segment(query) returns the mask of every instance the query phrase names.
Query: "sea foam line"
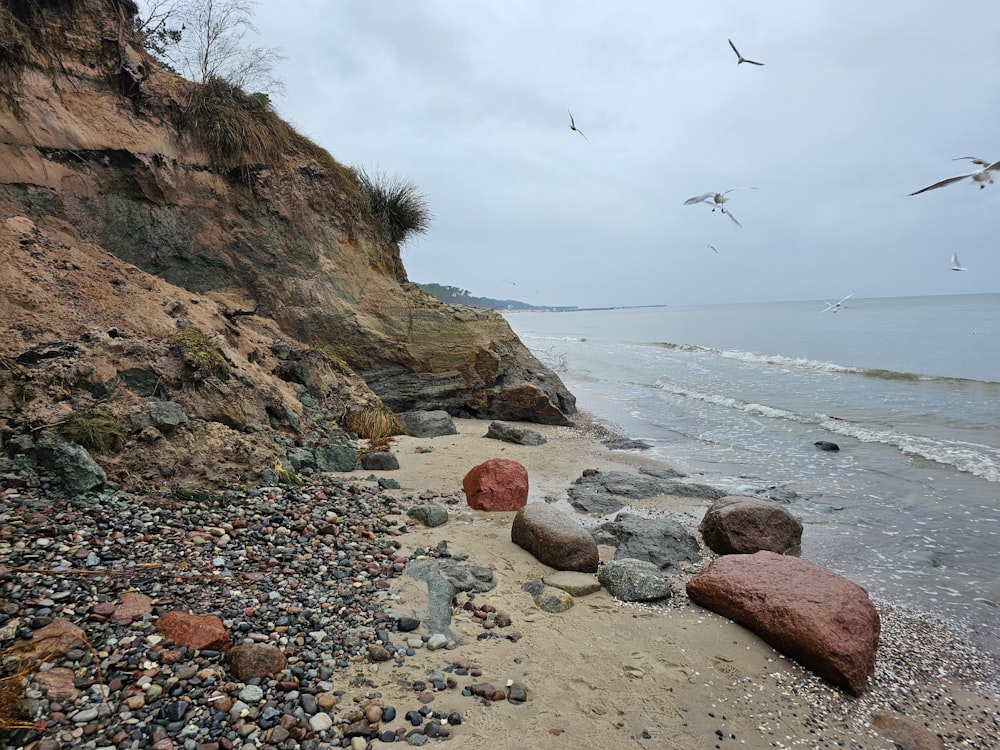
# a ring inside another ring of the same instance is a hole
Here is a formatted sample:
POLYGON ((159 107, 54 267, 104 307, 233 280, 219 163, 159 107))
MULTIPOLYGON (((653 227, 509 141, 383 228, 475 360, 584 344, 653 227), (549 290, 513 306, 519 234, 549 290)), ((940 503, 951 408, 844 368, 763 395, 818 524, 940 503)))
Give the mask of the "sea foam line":
POLYGON ((743 401, 723 394, 698 391, 660 378, 655 384, 657 388, 675 395, 696 400, 753 415, 790 421, 806 425, 817 426, 830 432, 854 438, 862 442, 883 444, 897 448, 903 454, 915 456, 953 467, 992 482, 1000 482, 1000 451, 992 447, 968 442, 943 440, 879 429, 873 429, 855 422, 832 418, 825 414, 808 415, 759 403, 743 401))

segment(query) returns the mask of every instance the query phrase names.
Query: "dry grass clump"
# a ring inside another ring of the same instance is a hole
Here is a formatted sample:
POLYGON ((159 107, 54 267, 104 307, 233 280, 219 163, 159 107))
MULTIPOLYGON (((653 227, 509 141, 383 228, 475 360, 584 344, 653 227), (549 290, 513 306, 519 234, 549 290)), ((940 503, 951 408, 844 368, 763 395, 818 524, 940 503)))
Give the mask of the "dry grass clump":
POLYGON ((71 442, 81 445, 92 453, 105 454, 111 454, 119 452, 126 444, 126 432, 117 424, 107 417, 91 412, 75 412, 59 425, 57 430, 61 437, 71 442))
POLYGON ((0 678, 0 732, 7 732, 19 729, 33 729, 35 725, 25 720, 26 716, 23 702, 28 675, 33 671, 33 665, 21 661, 11 674, 0 678))
POLYGON ((397 435, 405 434, 406 430, 397 415, 384 404, 380 403, 374 406, 369 406, 361 410, 349 412, 345 419, 345 427, 363 439, 376 440, 387 438, 397 435))
POLYGON ((199 328, 193 326, 189 326, 172 335, 170 341, 178 351, 184 363, 192 372, 196 379, 201 380, 214 376, 223 379, 227 378, 229 373, 229 366, 219 351, 199 328))
POLYGON ((411 181, 377 172, 371 174, 361 169, 358 173, 358 182, 366 198, 369 211, 392 242, 400 244, 413 235, 425 232, 429 227, 432 216, 426 197, 420 193, 417 187, 411 181))

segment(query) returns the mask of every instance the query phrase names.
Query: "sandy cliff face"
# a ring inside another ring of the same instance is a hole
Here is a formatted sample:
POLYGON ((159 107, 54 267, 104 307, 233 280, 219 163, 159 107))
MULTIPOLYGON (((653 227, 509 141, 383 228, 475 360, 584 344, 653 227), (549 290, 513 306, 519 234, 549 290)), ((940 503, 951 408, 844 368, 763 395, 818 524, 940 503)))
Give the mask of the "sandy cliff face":
MULTIPOLYGON (((34 345, 75 340, 89 331, 126 330, 153 349, 128 360, 118 339, 91 354, 111 381, 131 366, 150 365, 170 337, 198 311, 198 327, 233 349, 243 393, 250 387, 245 418, 207 419, 237 430, 269 419, 284 430, 305 410, 290 382, 276 374, 290 369, 274 352, 317 352, 351 366, 334 377, 345 405, 383 401, 395 410, 443 407, 454 414, 562 423, 575 411, 573 398, 558 379, 527 351, 500 316, 493 312, 443 305, 408 283, 398 250, 371 218, 351 173, 299 135, 279 156, 214 152, 188 127, 187 113, 196 85, 157 68, 131 36, 132 5, 126 0, 37 1, 0 4, 0 240, 4 255, 0 278, 5 326, 0 352, 9 363, 34 345)), ((11 368, 0 368, 0 376, 9 379, 11 368)))
POLYGON ((441 304, 408 282, 397 248, 372 219, 351 172, 293 130, 281 154, 213 150, 187 116, 197 86, 157 67, 130 35, 134 6, 127 0, 34 1, 0 3, 0 310, 5 324, 0 339, 0 433, 37 428, 95 408, 123 424, 129 437, 124 448, 101 462, 119 468, 119 480, 160 451, 162 461, 147 479, 153 483, 185 464, 178 458, 201 442, 215 449, 202 475, 231 460, 234 473, 250 477, 263 466, 279 465, 288 446, 324 440, 348 412, 383 402, 395 411, 440 407, 454 414, 563 424, 575 410, 574 400, 556 375, 535 360, 497 313, 441 304), (128 426, 152 399, 179 402, 191 420, 160 439, 147 430, 142 445, 128 426), (203 334, 226 362, 225 372, 195 373, 176 335, 192 327, 203 334))

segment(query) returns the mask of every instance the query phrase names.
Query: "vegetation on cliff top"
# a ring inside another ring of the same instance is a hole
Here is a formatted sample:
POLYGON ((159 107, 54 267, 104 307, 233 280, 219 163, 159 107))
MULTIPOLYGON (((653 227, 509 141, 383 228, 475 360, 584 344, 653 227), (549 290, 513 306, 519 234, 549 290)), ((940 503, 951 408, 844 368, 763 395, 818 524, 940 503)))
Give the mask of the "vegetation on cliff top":
POLYGON ((413 183, 407 180, 377 172, 370 174, 363 169, 357 173, 358 182, 366 198, 369 210, 391 241, 399 246, 413 235, 423 233, 428 229, 432 216, 427 200, 413 183))

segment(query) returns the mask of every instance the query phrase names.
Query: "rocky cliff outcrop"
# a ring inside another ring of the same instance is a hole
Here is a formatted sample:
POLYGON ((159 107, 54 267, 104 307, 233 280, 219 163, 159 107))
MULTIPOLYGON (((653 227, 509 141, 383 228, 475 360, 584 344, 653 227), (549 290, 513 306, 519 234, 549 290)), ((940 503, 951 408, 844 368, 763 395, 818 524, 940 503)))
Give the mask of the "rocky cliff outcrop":
MULTIPOLYGON (((76 345, 74 370, 94 368, 118 383, 124 371, 146 368, 161 378, 166 354, 179 351, 170 337, 191 324, 224 348, 231 367, 228 376, 172 386, 199 418, 239 431, 260 423, 295 433, 319 400, 335 398, 341 403, 322 417, 335 420, 353 407, 382 401, 395 411, 435 408, 457 415, 563 424, 575 410, 574 400, 555 374, 536 361, 497 313, 440 303, 407 281, 398 247, 373 217, 353 173, 277 118, 264 99, 224 88, 212 91, 160 69, 131 34, 134 6, 127 0, 38 1, 0 3, 0 217, 4 259, 0 282, 5 326, 0 355, 19 368, 0 367, 10 400, 15 378, 32 378, 31 367, 16 359, 31 347, 62 342, 76 345), (207 112, 231 123, 226 106, 252 117, 250 132, 226 141, 205 119, 207 112), (125 341, 142 342, 150 351, 124 356, 125 341), (105 341, 111 328, 123 335, 105 341)), ((173 376, 191 375, 175 362, 173 376)))

